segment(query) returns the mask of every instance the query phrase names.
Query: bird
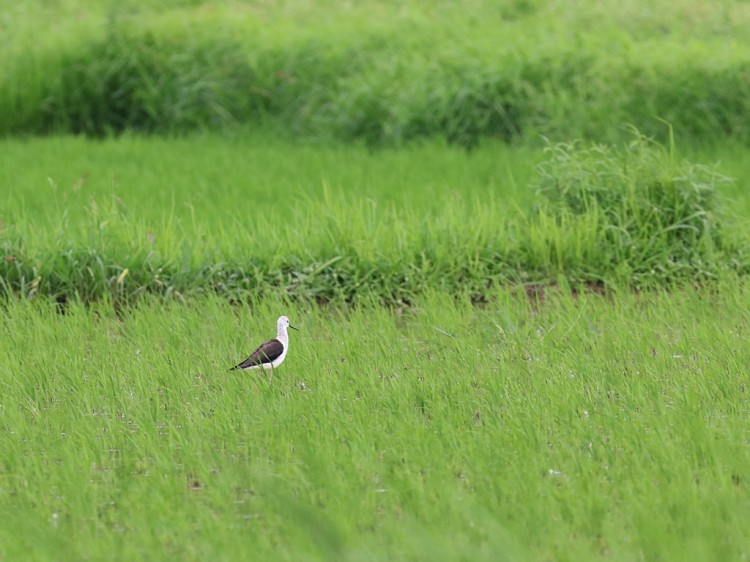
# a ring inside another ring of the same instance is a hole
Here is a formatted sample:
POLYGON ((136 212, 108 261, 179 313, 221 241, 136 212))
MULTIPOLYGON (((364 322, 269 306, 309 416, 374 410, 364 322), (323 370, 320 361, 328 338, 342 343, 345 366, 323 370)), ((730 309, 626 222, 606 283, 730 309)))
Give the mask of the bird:
POLYGON ((277 334, 276 338, 268 340, 257 347, 250 356, 240 363, 230 369, 230 371, 239 369, 246 370, 260 369, 264 371, 270 367, 271 372, 269 382, 272 380, 274 368, 280 366, 287 354, 289 347, 289 339, 287 327, 299 331, 298 329, 291 325, 288 316, 280 316, 277 321, 277 334))

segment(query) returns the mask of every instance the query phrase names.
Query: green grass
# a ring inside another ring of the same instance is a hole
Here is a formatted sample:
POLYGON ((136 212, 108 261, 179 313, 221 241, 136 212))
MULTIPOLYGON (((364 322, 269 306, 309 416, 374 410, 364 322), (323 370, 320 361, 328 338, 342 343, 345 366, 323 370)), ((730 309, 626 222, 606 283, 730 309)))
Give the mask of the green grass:
POLYGON ((455 270, 490 237, 498 240, 503 219, 517 212, 512 202, 486 206, 495 191, 504 195, 522 191, 538 153, 490 149, 473 155, 437 146, 372 154, 360 147, 323 148, 274 143, 263 137, 242 141, 203 136, 179 141, 124 139, 100 144, 83 140, 9 141, 5 183, 11 187, 2 210, 4 253, 18 260, 2 262, 3 277, 24 293, 39 275, 41 292, 97 297, 110 292, 125 267, 129 270, 123 290, 129 292, 186 293, 215 289, 225 293, 254 293, 279 287, 302 296, 351 297, 369 272, 377 273, 372 292, 386 295, 394 278, 410 274, 416 254, 423 251, 440 263, 403 288, 411 294, 430 277, 438 281, 448 264, 455 270), (475 210, 480 212, 475 224, 467 229, 475 210), (338 264, 336 271, 323 271, 328 264, 338 264))
POLYGON ((685 284, 745 272, 750 264, 741 209, 748 206, 741 187, 749 175, 741 152, 698 153, 708 165, 721 153, 740 176, 737 183, 726 182, 714 170, 638 137, 625 147, 556 146, 548 153, 490 142, 469 153, 436 142, 374 153, 360 146, 292 144, 264 136, 225 137, 200 135, 178 140, 129 138, 99 142, 68 138, 4 141, 0 159, 0 182, 9 188, 0 203, 0 293, 26 296, 49 295, 64 301, 75 297, 86 301, 106 296, 127 301, 148 293, 177 298, 207 292, 243 299, 275 292, 332 302, 378 299, 383 303, 408 302, 431 287, 459 294, 468 292, 481 301, 493 285, 537 284, 608 285, 642 288, 685 284))
POLYGON ((748 360, 743 351, 750 332, 748 158, 748 4, 739 0, 559 2, 544 0, 445 2, 131 2, 81 0, 0 4, 0 134, 83 133, 77 136, 3 138, 0 147, 0 559, 162 560, 742 560, 750 558, 748 360), (290 355, 273 379, 226 371, 270 335, 280 313, 295 323, 290 355), (633 132, 631 125, 666 142, 663 147, 633 132))
POLYGON ((442 293, 427 293, 410 310, 363 306, 340 310, 271 298, 247 307, 231 307, 224 299, 202 298, 177 307, 146 301, 117 315, 110 305, 70 306, 62 316, 48 300, 7 302, 0 325, 0 423, 4 440, 0 471, 0 556, 9 559, 148 559, 384 560, 564 560, 745 559, 750 553, 748 470, 748 359, 743 350, 750 333, 750 293, 742 284, 727 284, 717 292, 618 294, 616 299, 550 293, 539 307, 514 293, 501 292, 483 309, 442 293), (288 313, 301 332, 292 334, 290 355, 273 380, 225 370, 268 335, 280 313, 288 313))
POLYGON ((560 142, 580 137, 610 142, 626 137, 623 126, 630 123, 652 136, 664 133, 660 118, 672 122, 682 136, 706 143, 729 139, 750 140, 748 71, 750 54, 746 39, 750 11, 741 0, 697 4, 690 0, 563 2, 548 0, 445 2, 388 2, 369 0, 352 5, 329 2, 197 2, 191 1, 122 3, 88 0, 51 3, 38 1, 6 3, 0 22, 0 134, 80 133, 98 136, 128 131, 171 134, 194 130, 268 126, 292 136, 363 140, 372 145, 398 145, 423 137, 438 137, 471 148, 484 138, 537 143, 541 134, 560 142))
POLYGON ((167 560, 747 560, 750 556, 748 377, 750 213, 748 4, 739 0, 558 2, 549 0, 364 2, 140 2, 0 2, 0 135, 0 143, 0 559, 167 560), (268 336, 282 313, 303 331, 292 333, 291 352, 271 383, 262 376, 226 371, 268 336), (31 136, 64 132, 82 136, 31 136))

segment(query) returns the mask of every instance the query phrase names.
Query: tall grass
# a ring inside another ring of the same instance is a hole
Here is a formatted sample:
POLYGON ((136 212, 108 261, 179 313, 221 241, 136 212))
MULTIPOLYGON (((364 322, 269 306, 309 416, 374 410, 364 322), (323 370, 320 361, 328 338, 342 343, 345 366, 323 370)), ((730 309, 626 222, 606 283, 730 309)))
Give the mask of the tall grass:
POLYGON ((170 134, 192 129, 269 126, 298 135, 364 140, 371 145, 400 144, 416 138, 439 136, 466 147, 475 147, 481 138, 536 141, 541 134, 558 141, 580 138, 611 142, 625 138, 624 124, 632 124, 651 136, 664 132, 659 118, 672 122, 684 138, 748 140, 750 88, 747 76, 750 60, 742 24, 750 21, 744 2, 729 0, 699 9, 688 2, 660 2, 658 12, 645 0, 620 3, 489 2, 426 4, 412 2, 402 7, 370 1, 348 8, 291 1, 278 6, 176 2, 163 7, 153 5, 112 7, 81 1, 78 15, 63 7, 11 8, 16 16, 0 54, 5 72, 0 83, 0 133, 70 132, 98 136, 129 130, 170 134), (55 18, 54 32, 42 41, 31 31, 55 18))
POLYGON ((750 331, 747 288, 731 284, 717 294, 691 291, 618 296, 551 294, 540 308, 514 292, 500 291, 486 308, 473 308, 467 298, 433 292, 422 296, 409 311, 364 305, 339 312, 270 296, 247 307, 232 307, 220 298, 195 299, 190 306, 166 306, 149 301, 117 313, 109 306, 71 304, 63 316, 45 299, 35 302, 15 300, 4 306, 0 326, 0 375, 3 456, 0 460, 0 556, 6 558, 123 560, 137 558, 312 560, 350 559, 523 560, 741 559, 748 554, 748 527, 747 360, 741 351, 750 331), (225 371, 273 330, 274 319, 283 311, 303 330, 292 335, 290 354, 270 385, 264 377, 225 371))
POLYGON ((77 141, 62 162, 57 151, 63 141, 12 143, 9 158, 34 158, 37 166, 14 177, 30 186, 26 194, 11 195, 2 213, 0 289, 4 295, 50 295, 62 301, 78 298, 87 301, 109 296, 127 302, 149 293, 171 298, 212 292, 241 300, 274 293, 329 302, 412 302, 431 287, 481 300, 497 285, 558 284, 645 288, 707 281, 747 272, 746 238, 740 221, 716 202, 719 191, 732 188, 714 170, 694 164, 640 136, 624 147, 553 145, 534 179, 529 178, 538 155, 493 144, 471 154, 435 146, 371 155, 361 148, 327 149, 281 145, 260 148, 252 141, 239 144, 209 136, 179 141, 119 140, 99 145, 77 141), (65 177, 47 180, 38 168, 45 145, 50 152, 46 164, 55 170, 63 166, 65 177), (93 153, 103 163, 79 176, 82 153, 90 163, 93 153))

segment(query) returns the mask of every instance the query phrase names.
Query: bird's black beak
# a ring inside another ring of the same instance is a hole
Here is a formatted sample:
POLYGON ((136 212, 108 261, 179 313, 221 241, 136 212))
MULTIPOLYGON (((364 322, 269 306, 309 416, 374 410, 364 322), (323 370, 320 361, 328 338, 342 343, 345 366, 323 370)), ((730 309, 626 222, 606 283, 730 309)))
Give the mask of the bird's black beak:
POLYGON ((289 328, 293 329, 297 331, 301 331, 299 329, 295 327, 290 324, 289 327, 289 328))

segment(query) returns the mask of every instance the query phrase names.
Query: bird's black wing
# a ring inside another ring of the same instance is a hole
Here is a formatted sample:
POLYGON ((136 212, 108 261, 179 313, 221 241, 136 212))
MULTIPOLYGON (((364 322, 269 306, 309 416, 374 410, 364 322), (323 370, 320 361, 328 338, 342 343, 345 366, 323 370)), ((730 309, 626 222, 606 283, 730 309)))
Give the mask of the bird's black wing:
POLYGON ((268 365, 281 356, 284 350, 283 344, 277 339, 273 339, 263 343, 246 359, 231 369, 229 370, 244 369, 255 366, 268 365))

